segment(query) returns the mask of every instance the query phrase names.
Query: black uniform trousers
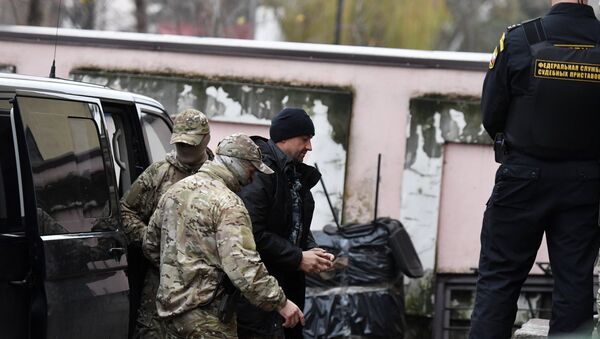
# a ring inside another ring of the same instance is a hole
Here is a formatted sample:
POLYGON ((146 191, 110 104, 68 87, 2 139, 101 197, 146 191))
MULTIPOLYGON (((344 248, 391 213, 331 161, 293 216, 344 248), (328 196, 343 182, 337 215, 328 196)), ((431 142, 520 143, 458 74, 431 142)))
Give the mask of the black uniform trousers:
POLYGON ((600 166, 598 162, 578 161, 558 162, 544 161, 516 153, 510 153, 496 173, 495 184, 484 215, 481 236, 481 248, 475 305, 472 315, 470 339, 510 338, 517 310, 517 302, 521 287, 531 269, 545 231, 554 283, 552 313, 550 324, 550 335, 575 332, 586 335, 592 330, 593 302, 593 269, 600 243, 600 229, 598 225, 598 214, 600 195, 600 166))

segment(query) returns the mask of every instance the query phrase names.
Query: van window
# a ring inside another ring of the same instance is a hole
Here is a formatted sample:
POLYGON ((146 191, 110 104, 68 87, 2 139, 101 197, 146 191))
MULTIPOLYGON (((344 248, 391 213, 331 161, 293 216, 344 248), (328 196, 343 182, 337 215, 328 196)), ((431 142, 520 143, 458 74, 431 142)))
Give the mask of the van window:
POLYGON ((8 115, 12 107, 9 100, 2 98, 4 99, 0 99, 0 111, 5 111, 8 115))
POLYGON ((112 147, 113 162, 118 188, 119 197, 130 188, 132 182, 132 178, 137 177, 138 172, 144 169, 148 162, 148 155, 145 149, 138 113, 136 106, 128 103, 103 102, 102 106, 105 119, 108 138, 112 147))
POLYGON ((171 131, 167 122, 157 115, 145 113, 141 112, 140 116, 146 148, 149 152, 150 158, 150 163, 162 160, 164 160, 166 154, 174 148, 170 143, 171 131))
POLYGON ((111 154, 113 158, 113 162, 116 176, 116 182, 119 183, 121 178, 121 172, 122 170, 118 162, 115 158, 115 153, 123 151, 119 148, 115 150, 115 146, 119 147, 113 140, 118 129, 117 129, 113 115, 104 108, 104 112, 106 124, 106 128, 113 148, 113 153, 111 154))
POLYGON ((19 99, 19 107, 22 115, 31 164, 40 224, 40 234, 50 234, 93 231, 98 225, 105 223, 102 219, 110 216, 109 186, 103 153, 100 143, 98 115, 100 111, 98 106, 86 103, 62 100, 23 97, 19 99))
POLYGON ((10 117, 7 113, 0 111, 0 233, 7 233, 24 231, 22 224, 21 226, 19 188, 18 183, 17 170, 12 128, 10 117))

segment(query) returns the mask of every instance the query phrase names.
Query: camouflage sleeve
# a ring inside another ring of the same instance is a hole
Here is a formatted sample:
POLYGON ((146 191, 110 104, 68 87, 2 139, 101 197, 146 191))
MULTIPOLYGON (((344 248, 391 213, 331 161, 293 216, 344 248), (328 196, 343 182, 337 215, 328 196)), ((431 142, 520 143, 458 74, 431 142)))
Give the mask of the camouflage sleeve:
POLYGON ((155 190, 153 179, 160 163, 155 163, 148 167, 135 181, 128 192, 124 196, 121 201, 121 212, 124 231, 130 243, 136 242, 141 243, 148 221, 152 215, 154 204, 151 202, 154 200, 155 190))
POLYGON ((216 232, 217 246, 223 269, 232 282, 251 303, 267 311, 277 310, 285 305, 286 299, 285 294, 274 277, 269 274, 257 251, 252 232, 250 218, 240 198, 238 198, 235 203, 221 210, 221 216, 216 232))
POLYGON ((151 217, 145 232, 142 235, 142 249, 147 259, 156 266, 158 267, 160 263, 160 253, 161 231, 161 226, 164 220, 165 201, 170 198, 165 194, 160 200, 154 212, 151 217))

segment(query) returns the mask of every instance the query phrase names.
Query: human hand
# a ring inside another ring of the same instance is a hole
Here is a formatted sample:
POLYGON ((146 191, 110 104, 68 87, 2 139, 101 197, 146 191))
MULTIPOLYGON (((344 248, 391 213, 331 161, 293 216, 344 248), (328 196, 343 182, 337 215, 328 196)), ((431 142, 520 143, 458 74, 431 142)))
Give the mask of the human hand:
POLYGON ((282 308, 278 310, 279 313, 284 319, 283 327, 287 328, 291 328, 297 325, 299 321, 303 326, 305 323, 304 316, 301 310, 293 302, 288 299, 285 304, 282 308))
POLYGON ((299 267, 303 272, 308 273, 318 273, 332 268, 334 256, 331 254, 320 248, 314 248, 307 251, 303 251, 302 255, 302 259, 299 267))
POLYGON ((316 248, 312 248, 311 251, 316 251, 324 254, 328 257, 330 261, 334 261, 335 257, 334 255, 321 248, 315 247, 316 248))

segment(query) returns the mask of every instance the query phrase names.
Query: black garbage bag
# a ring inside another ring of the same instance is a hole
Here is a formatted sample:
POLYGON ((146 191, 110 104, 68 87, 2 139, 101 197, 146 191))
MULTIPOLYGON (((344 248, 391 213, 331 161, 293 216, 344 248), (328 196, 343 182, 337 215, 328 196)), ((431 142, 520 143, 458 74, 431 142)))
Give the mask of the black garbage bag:
POLYGON ((387 338, 402 338, 405 326, 404 315, 404 297, 401 285, 381 285, 376 287, 311 288, 307 288, 307 296, 305 304, 305 325, 304 332, 305 338, 355 338, 359 337, 372 339, 387 338))
POLYGON ((387 218, 381 218, 370 224, 354 224, 338 228, 326 225, 323 232, 313 232, 317 244, 336 256, 333 270, 316 275, 307 275, 307 287, 304 313, 306 322, 304 333, 306 338, 374 338, 402 338, 405 326, 404 317, 404 306, 403 273, 413 277, 422 276, 422 268, 410 239, 399 221, 387 218))
POLYGON ((337 228, 326 227, 324 232, 313 232, 315 240, 320 247, 335 255, 336 259, 334 270, 318 275, 307 275, 307 287, 331 287, 356 285, 361 286, 391 281, 395 279, 397 275, 393 256, 388 245, 389 234, 384 226, 370 224, 368 225, 353 225, 345 227, 348 232, 338 232, 337 228))

